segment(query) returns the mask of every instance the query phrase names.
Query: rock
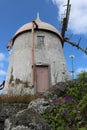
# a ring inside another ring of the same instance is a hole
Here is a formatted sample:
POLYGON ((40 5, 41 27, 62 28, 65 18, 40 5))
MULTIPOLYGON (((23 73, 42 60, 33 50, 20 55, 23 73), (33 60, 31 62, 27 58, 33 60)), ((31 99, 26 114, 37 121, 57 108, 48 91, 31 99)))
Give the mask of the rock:
POLYGON ((27 104, 17 103, 11 104, 13 103, 8 104, 10 103, 1 103, 0 106, 0 130, 4 130, 4 125, 5 119, 6 119, 13 115, 14 114, 15 114, 19 111, 24 109, 27 108, 28 105, 27 104))
POLYGON ((43 98, 39 98, 35 100, 30 102, 30 105, 29 103, 28 108, 32 108, 37 112, 40 114, 43 114, 44 113, 46 109, 50 107, 50 105, 49 101, 48 101, 43 98))
POLYGON ((58 83, 54 86, 53 86, 48 90, 41 95, 43 95, 42 98, 39 98, 33 101, 32 100, 28 106, 28 108, 32 108, 37 112, 40 114, 44 114, 45 110, 50 107, 51 107, 52 103, 53 100, 58 98, 64 91, 66 89, 66 85, 65 82, 60 82, 58 83))
POLYGON ((14 115, 11 117, 5 120, 5 126, 4 130, 51 130, 51 128, 49 126, 42 118, 36 111, 31 108, 29 109, 27 109, 23 111, 18 112, 16 115, 14 115))
POLYGON ((49 101, 57 98, 60 96, 61 96, 61 95, 65 90, 67 86, 65 82, 60 82, 58 83, 50 88, 50 89, 43 93, 44 97, 48 99, 49 101))
MULTIPOLYGON (((40 115, 44 113, 46 109, 51 109, 49 108, 53 107, 53 100, 61 96, 66 88, 67 87, 66 83, 62 82, 60 82, 53 86, 48 90, 42 94, 41 93, 38 97, 40 98, 34 100, 29 103, 29 105, 27 104, 23 104, 19 103, 15 104, 16 103, 12 104, 11 103, 6 104, 4 103, 0 104, 0 130, 51 130, 47 123, 44 121, 40 115)), ((69 86, 69 83, 68 84, 69 86)))

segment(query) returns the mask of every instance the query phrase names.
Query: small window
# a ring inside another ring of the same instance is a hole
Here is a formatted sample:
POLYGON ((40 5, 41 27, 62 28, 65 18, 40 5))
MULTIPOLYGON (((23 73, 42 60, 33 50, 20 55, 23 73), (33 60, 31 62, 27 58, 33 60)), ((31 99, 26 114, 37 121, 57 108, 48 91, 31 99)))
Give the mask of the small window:
POLYGON ((44 36, 37 36, 38 40, 39 45, 40 44, 44 44, 44 36))

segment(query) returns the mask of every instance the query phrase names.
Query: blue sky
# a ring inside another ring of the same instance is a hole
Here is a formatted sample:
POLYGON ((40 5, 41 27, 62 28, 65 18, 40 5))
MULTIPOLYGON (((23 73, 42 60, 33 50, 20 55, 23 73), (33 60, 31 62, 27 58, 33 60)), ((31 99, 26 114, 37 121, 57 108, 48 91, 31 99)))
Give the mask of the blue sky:
MULTIPOLYGON (((45 22, 52 24, 54 26, 60 31, 60 23, 62 14, 66 8, 67 7, 63 5, 65 5, 67 1, 65 0, 0 0, 0 82, 2 82, 5 78, 8 67, 10 54, 7 50, 6 47, 9 41, 13 36, 18 29, 23 25, 27 23, 32 21, 32 20, 36 19, 37 15, 37 13, 38 11, 40 15, 40 19, 45 22)), ((80 45, 84 48, 86 48, 87 46, 87 4, 87 0, 80 1, 78 0, 71 0, 72 7, 71 10, 69 23, 68 28, 68 32, 67 30, 66 36, 70 37, 72 33, 73 35, 71 39, 71 40, 77 43, 80 37, 82 38, 80 45)), ((71 55, 75 55, 74 62, 74 66, 75 74, 83 70, 87 71, 87 56, 82 52, 74 47, 68 44, 70 43, 65 43, 63 48, 69 72, 70 70, 71 72, 71 59, 68 57, 71 55)))

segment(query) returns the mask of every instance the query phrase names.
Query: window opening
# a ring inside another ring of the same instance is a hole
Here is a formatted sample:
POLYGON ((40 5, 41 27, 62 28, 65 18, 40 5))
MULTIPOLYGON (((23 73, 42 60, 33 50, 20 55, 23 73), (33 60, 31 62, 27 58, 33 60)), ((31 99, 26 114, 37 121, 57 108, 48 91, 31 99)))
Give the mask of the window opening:
POLYGON ((37 36, 38 40, 38 44, 44 44, 44 36, 37 36))

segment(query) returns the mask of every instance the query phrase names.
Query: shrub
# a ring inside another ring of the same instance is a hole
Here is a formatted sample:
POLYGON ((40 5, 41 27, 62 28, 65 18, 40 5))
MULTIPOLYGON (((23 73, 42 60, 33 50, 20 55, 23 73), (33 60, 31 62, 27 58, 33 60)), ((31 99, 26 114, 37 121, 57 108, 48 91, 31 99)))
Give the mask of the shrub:
POLYGON ((77 79, 73 82, 70 84, 72 85, 68 84, 68 86, 63 96, 58 98, 59 99, 53 100, 53 105, 52 109, 46 111, 44 115, 43 116, 47 121, 49 123, 53 130, 86 130, 87 128, 87 72, 83 72, 79 74, 78 73, 77 79))

